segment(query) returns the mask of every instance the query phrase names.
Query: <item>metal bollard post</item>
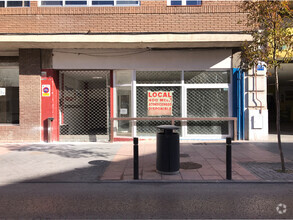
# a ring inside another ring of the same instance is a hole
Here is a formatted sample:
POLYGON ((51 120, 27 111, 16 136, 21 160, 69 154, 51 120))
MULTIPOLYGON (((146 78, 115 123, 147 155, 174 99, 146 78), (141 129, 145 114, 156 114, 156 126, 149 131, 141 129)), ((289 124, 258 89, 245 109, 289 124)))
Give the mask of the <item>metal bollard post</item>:
POLYGON ((231 180, 232 178, 232 155, 231 142, 231 138, 228 138, 227 136, 226 141, 226 179, 231 180))
POLYGON ((48 126, 47 130, 48 134, 47 132, 47 138, 48 138, 47 142, 50 143, 52 142, 52 123, 54 119, 55 118, 51 118, 51 117, 47 119, 48 121, 47 120, 48 126))
POLYGON ((139 165, 138 150, 138 139, 139 138, 135 137, 133 139, 133 179, 135 179, 135 180, 139 179, 139 165))

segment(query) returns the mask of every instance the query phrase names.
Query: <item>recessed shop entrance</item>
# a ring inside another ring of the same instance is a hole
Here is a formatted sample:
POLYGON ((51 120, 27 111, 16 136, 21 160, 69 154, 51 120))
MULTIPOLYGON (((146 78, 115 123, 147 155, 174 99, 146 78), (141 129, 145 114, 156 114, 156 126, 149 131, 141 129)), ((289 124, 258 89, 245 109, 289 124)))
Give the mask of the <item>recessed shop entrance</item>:
POLYGON ((88 142, 105 141, 109 140, 109 121, 110 114, 109 87, 110 71, 92 70, 84 70, 72 71, 67 70, 65 71, 59 71, 59 83, 60 81, 59 90, 59 101, 60 135, 60 141, 64 141, 68 142, 73 141, 88 142))
MULTIPOLYGON (((293 63, 286 64, 282 64, 278 70, 279 74, 280 101, 280 116, 281 134, 289 135, 293 135, 293 63)), ((268 77, 268 94, 267 98, 268 102, 269 118, 269 134, 277 134, 276 127, 276 117, 275 94, 275 77, 273 74, 273 70, 269 70, 268 77)))

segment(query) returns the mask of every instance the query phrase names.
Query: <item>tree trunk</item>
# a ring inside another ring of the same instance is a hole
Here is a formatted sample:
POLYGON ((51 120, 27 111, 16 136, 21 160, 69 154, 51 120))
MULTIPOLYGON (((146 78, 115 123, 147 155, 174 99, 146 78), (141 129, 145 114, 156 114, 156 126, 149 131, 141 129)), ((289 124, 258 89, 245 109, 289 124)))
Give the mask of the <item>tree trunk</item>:
POLYGON ((281 160, 282 172, 285 172, 285 164, 284 159, 281 142, 280 122, 280 102, 279 85, 279 79, 277 66, 274 66, 275 80, 276 85, 275 83, 276 107, 276 125, 277 129, 278 145, 280 156, 281 160))

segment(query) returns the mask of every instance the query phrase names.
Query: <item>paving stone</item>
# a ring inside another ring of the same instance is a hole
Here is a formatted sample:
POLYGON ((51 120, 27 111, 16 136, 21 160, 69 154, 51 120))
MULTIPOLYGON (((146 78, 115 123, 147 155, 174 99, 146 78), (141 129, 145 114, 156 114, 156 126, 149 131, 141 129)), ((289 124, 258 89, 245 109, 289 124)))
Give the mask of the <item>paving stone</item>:
POLYGON ((94 144, 56 144, 30 144, 2 146, 10 152, 0 155, 0 184, 3 184, 19 182, 95 182, 99 181, 102 175, 119 148, 120 148, 121 144, 102 144, 98 143, 94 144))
POLYGON ((223 178, 222 177, 218 175, 213 175, 215 176, 202 176, 203 180, 223 180, 223 178))
POLYGON ((161 175, 163 180, 182 180, 182 178, 180 174, 175 174, 177 175, 161 175))
POLYGON ((199 173, 198 171, 194 170, 182 170, 181 168, 180 173, 181 175, 183 180, 201 180, 203 179, 199 173))
MULTIPOLYGON (((102 180, 129 180, 133 178, 133 162, 132 141, 127 143, 111 144, 28 144, 6 145, 0 144, 0 183, 35 181, 40 182, 94 182, 102 180)), ((188 154, 190 157, 180 157, 181 162, 190 162, 202 164, 202 168, 194 170, 186 170, 180 169, 180 174, 176 175, 161 175, 156 172, 156 142, 139 142, 139 153, 140 179, 153 180, 224 180, 226 177, 226 154, 225 156, 226 148, 225 143, 182 143, 180 149, 180 154, 188 154)), ((280 169, 279 155, 260 148, 255 144, 244 142, 240 143, 233 143, 232 152, 232 165, 233 173, 232 177, 234 180, 265 181, 284 181, 293 180, 293 173, 279 173, 274 170, 280 169)), ((286 159, 286 167, 293 170, 293 162, 286 159)))
POLYGON ((160 174, 156 172, 143 172, 142 179, 145 180, 161 180, 162 178, 161 174, 160 174))
POLYGON ((281 181, 292 180, 293 182, 293 163, 286 163, 286 169, 288 169, 292 171, 289 173, 283 173, 276 171, 281 169, 281 163, 266 163, 252 162, 248 162, 246 163, 241 163, 243 167, 244 167, 257 176, 261 179, 264 180, 268 180, 281 181))

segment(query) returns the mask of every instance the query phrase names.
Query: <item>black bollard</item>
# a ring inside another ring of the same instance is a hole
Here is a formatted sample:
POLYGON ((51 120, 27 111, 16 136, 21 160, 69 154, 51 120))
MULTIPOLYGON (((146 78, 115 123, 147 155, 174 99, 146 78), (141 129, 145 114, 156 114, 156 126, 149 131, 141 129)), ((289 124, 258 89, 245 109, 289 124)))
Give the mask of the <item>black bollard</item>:
POLYGON ((226 141, 226 178, 227 180, 231 180, 232 178, 232 155, 231 142, 231 138, 228 138, 227 136, 226 141))
POLYGON ((133 179, 135 179, 135 180, 139 179, 139 165, 138 150, 138 139, 139 138, 135 137, 133 139, 133 179))

